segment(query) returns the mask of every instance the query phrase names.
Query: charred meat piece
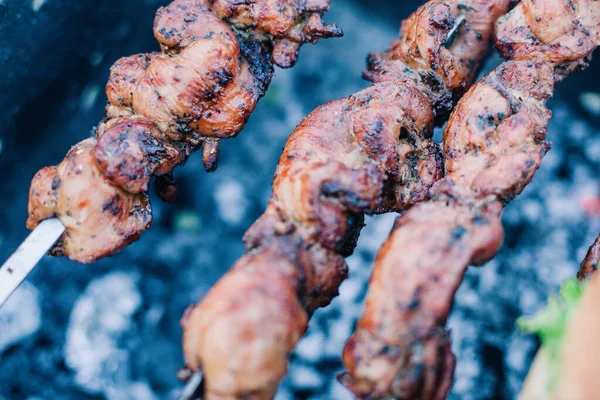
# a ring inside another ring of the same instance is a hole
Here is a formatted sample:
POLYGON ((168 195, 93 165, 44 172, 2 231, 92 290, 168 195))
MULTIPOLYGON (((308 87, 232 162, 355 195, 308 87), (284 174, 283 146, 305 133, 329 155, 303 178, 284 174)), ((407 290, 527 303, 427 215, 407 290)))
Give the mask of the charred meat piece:
POLYGON ((593 51, 600 42, 600 17, 598 13, 598 2, 593 0, 569 0, 549 1, 523 0, 498 26, 496 47, 503 53, 513 60, 532 60, 540 57, 555 67, 556 81, 560 81, 576 68, 587 66, 593 51))
POLYGON ((68 254, 71 259, 83 263, 89 263, 102 256, 112 254, 136 240, 151 223, 151 209, 146 193, 133 194, 113 185, 104 175, 96 163, 94 152, 97 142, 93 139, 88 139, 79 143, 70 150, 65 159, 57 167, 47 167, 38 172, 33 179, 29 202, 29 216, 26 227, 33 229, 44 219, 58 217, 66 228, 66 232, 53 252, 57 254, 68 254))
POLYGON ((466 20, 450 47, 445 43, 448 33, 463 10, 464 1, 431 1, 419 9, 402 28, 402 38, 384 55, 372 56, 368 74, 374 84, 352 96, 322 105, 305 118, 288 139, 276 171, 272 197, 265 212, 245 235, 247 252, 207 295, 202 301, 187 313, 183 321, 184 332, 183 345, 187 368, 204 372, 206 398, 238 398, 271 399, 287 368, 288 356, 306 329, 309 317, 318 308, 328 305, 348 273, 344 257, 352 254, 365 214, 404 210, 415 202, 424 199, 431 185, 443 176, 439 147, 430 138, 438 115, 463 93, 472 80, 489 44, 495 20, 508 10, 508 0, 490 1, 467 1, 466 20), (420 50, 407 53, 393 53, 397 45, 420 50))
POLYGON ((274 38, 273 55, 274 62, 280 67, 290 67, 297 61, 298 51, 301 45, 308 42, 313 43, 320 38, 341 36, 341 31, 336 25, 324 25, 321 15, 329 9, 329 0, 246 0, 242 1, 228 0, 214 0, 213 8, 217 14, 238 28, 250 29, 255 33, 274 38))
MULTIPOLYGON (((442 340, 453 299, 468 265, 481 265, 493 257, 501 245, 503 234, 500 218, 503 207, 523 190, 533 177, 550 145, 545 140, 551 114, 544 103, 552 96, 555 82, 562 80, 573 65, 581 65, 598 43, 600 3, 594 0, 570 1, 524 1, 498 22, 498 46, 510 60, 503 63, 477 83, 458 103, 445 130, 443 143, 446 177, 433 185, 429 191, 429 200, 414 207, 399 218, 390 236, 381 249, 376 259, 364 310, 355 332, 345 346, 343 360, 347 370, 340 379, 360 399, 409 398, 436 399, 445 398, 453 378, 452 356, 449 352, 448 337, 442 340), (581 31, 596 44, 587 46, 585 41, 576 49, 569 47, 581 31), (527 46, 516 46, 525 36, 529 41, 527 46)), ((580 273, 586 275, 592 268, 598 252, 593 248, 580 273)))
MULTIPOLYGON (((214 171, 217 166, 220 139, 236 136, 240 132, 269 85, 273 72, 273 63, 288 68, 295 63, 298 49, 302 43, 313 42, 322 37, 340 36, 341 32, 334 26, 324 26, 321 17, 328 8, 328 0, 306 1, 256 0, 250 1, 176 0, 169 5, 158 10, 154 25, 154 34, 161 47, 161 52, 134 55, 120 59, 113 65, 106 89, 108 99, 107 116, 97 129, 97 138, 90 153, 96 169, 94 175, 88 174, 89 182, 77 179, 83 191, 100 181, 114 186, 113 191, 145 196, 151 176, 161 176, 157 185, 161 199, 172 200, 177 192, 171 174, 176 166, 185 162, 194 151, 201 149, 206 171, 214 171), (295 50, 287 56, 282 53, 281 46, 292 46, 295 50)), ((137 229, 135 235, 124 235, 121 240, 75 242, 83 235, 75 232, 67 217, 67 212, 76 213, 80 207, 74 204, 74 210, 63 209, 56 215, 67 228, 63 242, 70 244, 54 251, 75 260, 88 262, 113 253, 127 245, 126 241, 137 237, 143 229, 137 229)), ((118 225, 84 227, 86 221, 105 221, 102 208, 86 209, 89 216, 78 221, 81 230, 105 229, 118 231, 118 225)), ((30 200, 30 215, 52 217, 33 196, 30 200)), ((36 178, 32 183, 31 193, 44 193, 46 182, 36 178)), ((31 217, 27 225, 35 228, 41 217, 31 217)), ((136 223, 123 217, 120 223, 126 227, 136 223)), ((47 168, 40 172, 39 178, 49 173, 47 168)), ((152 216, 147 213, 148 224, 152 216)))
POLYGON ((153 174, 162 175, 171 171, 180 161, 182 155, 178 149, 172 145, 156 127, 153 123, 142 117, 133 117, 129 118, 115 118, 102 125, 98 133, 98 139, 94 153, 98 165, 112 184, 134 194, 148 191, 148 183, 153 174))
POLYGON ((206 2, 193 0, 177 0, 170 5, 159 10, 155 19, 154 34, 163 49, 162 53, 141 54, 120 59, 113 65, 106 90, 109 102, 108 116, 113 117, 131 114, 143 115, 155 124, 162 132, 173 140, 182 140, 196 145, 204 137, 233 137, 240 131, 262 94, 261 88, 268 86, 272 72, 266 46, 258 42, 252 49, 256 54, 243 54, 239 41, 231 27, 214 13, 206 2), (258 68, 267 68, 268 74, 252 74, 250 61, 255 59, 261 64, 258 68))
POLYGON ((491 194, 507 201, 518 195, 531 180, 539 167, 543 157, 550 148, 550 144, 544 141, 551 113, 545 106, 545 101, 552 95, 554 86, 553 71, 550 65, 542 61, 508 61, 502 64, 478 83, 463 99, 453 112, 451 120, 444 134, 443 142, 447 181, 469 193, 461 193, 460 196, 475 196, 481 199, 491 194))
POLYGON ((504 235, 497 218, 502 208, 497 204, 471 210, 468 206, 440 201, 424 203, 413 208, 397 221, 394 233, 378 253, 370 283, 365 313, 359 321, 356 332, 345 345, 343 360, 348 372, 340 376, 340 381, 359 398, 432 399, 444 399, 451 386, 454 366, 454 357, 449 349, 450 335, 443 327, 452 304, 451 299, 461 281, 463 266, 474 258, 479 258, 499 247, 504 235), (423 248, 423 251, 413 252, 414 247, 423 248))

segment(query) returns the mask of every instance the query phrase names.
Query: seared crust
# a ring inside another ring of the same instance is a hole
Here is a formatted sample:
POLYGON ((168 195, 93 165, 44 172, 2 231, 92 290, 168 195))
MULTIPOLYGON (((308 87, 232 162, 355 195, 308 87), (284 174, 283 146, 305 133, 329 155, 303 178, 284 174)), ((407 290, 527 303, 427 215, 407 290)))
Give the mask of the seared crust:
POLYGON ((172 145, 149 120, 133 117, 127 118, 113 118, 101 127, 102 132, 98 139, 94 152, 98 166, 103 171, 105 176, 113 185, 118 186, 131 193, 137 194, 148 191, 148 182, 154 173, 162 175, 171 171, 181 160, 182 155, 178 149, 172 145))
POLYGON ((501 212, 505 204, 520 193, 532 179, 550 145, 545 140, 550 113, 545 104, 553 92, 554 84, 583 59, 587 59, 598 42, 600 3, 594 0, 570 1, 533 0, 523 2, 498 22, 499 47, 511 61, 506 61, 476 84, 461 100, 453 112, 444 134, 443 145, 446 177, 433 185, 427 202, 416 205, 399 218, 391 234, 376 258, 364 312, 344 350, 343 360, 347 370, 340 380, 362 399, 408 398, 444 399, 453 379, 453 357, 449 349, 449 334, 445 329, 453 298, 468 265, 481 265, 493 257, 502 243, 503 231, 500 221, 501 212), (571 38, 584 31, 596 40, 594 46, 580 46, 577 58, 570 49, 561 49, 562 44, 570 45, 571 38), (530 38, 531 48, 517 47, 524 35, 530 38), (534 7, 539 13, 530 27, 531 18, 524 18, 534 7), (559 4, 574 8, 572 12, 558 13, 559 4), (543 20, 546 25, 545 31, 539 25, 543 20))
POLYGON ((598 2, 594 0, 562 0, 556 1, 522 0, 498 25, 496 47, 509 58, 515 60, 530 60, 541 58, 555 67, 556 81, 560 81, 576 68, 582 68, 588 65, 593 50, 597 47, 600 40, 600 17, 598 13, 598 2))
POLYGON ((499 203, 472 208, 468 206, 441 200, 417 205, 398 220, 391 236, 379 251, 369 285, 369 291, 363 316, 359 320, 356 330, 344 347, 343 360, 347 372, 339 376, 340 381, 360 399, 382 399, 386 398, 405 399, 445 399, 452 382, 455 361, 450 349, 450 333, 443 328, 452 303, 451 299, 461 281, 465 265, 473 259, 482 259, 501 245, 503 234, 498 218, 501 208, 499 203))
POLYGON ((245 235, 247 252, 197 306, 187 313, 184 322, 183 348, 188 369, 204 371, 206 399, 271 399, 287 368, 287 357, 306 329, 308 319, 315 309, 329 304, 348 272, 344 257, 352 253, 366 214, 404 210, 415 202, 424 200, 432 184, 443 176, 439 147, 430 138, 437 118, 465 89, 472 80, 489 43, 495 19, 507 10, 508 1, 470 1, 466 12, 467 22, 460 30, 453 44, 447 50, 444 44, 447 33, 462 10, 458 1, 432 1, 422 7, 403 25, 402 38, 385 54, 371 57, 368 75, 375 84, 354 95, 322 105, 304 119, 289 138, 278 165, 273 185, 273 195, 265 212, 245 235), (395 53, 397 48, 409 48, 415 51, 395 53), (482 39, 471 43, 472 38, 480 35, 482 39))
POLYGON ((82 263, 91 262, 98 258, 98 254, 107 255, 113 254, 137 239, 142 231, 149 227, 151 222, 151 209, 147 194, 132 194, 112 185, 106 178, 96 164, 94 154, 96 139, 87 139, 74 146, 68 153, 65 159, 57 167, 47 167, 38 172, 33 179, 30 195, 28 229, 34 229, 38 221, 57 216, 64 225, 67 230, 53 251, 55 255, 67 255, 72 259, 82 263))
MULTIPOLYGON (((201 149, 206 171, 216 170, 220 139, 236 136, 240 132, 269 85, 273 72, 273 63, 288 68, 295 63, 298 49, 302 43, 342 34, 336 26, 324 26, 320 16, 328 9, 328 1, 269 0, 243 1, 176 0, 169 5, 158 10, 154 25, 154 35, 163 51, 122 58, 113 65, 106 89, 108 99, 107 116, 98 128, 92 156, 85 158, 85 168, 103 174, 102 178, 83 183, 79 176, 80 185, 94 191, 94 184, 101 181, 113 186, 95 192, 108 197, 98 200, 108 202, 118 193, 127 192, 129 197, 145 196, 152 175, 164 176, 156 184, 162 199, 171 200, 177 191, 170 172, 177 166, 185 162, 192 152, 201 149), (279 49, 282 43, 293 43, 294 54, 284 55, 279 49)), ((147 213, 148 223, 139 225, 129 221, 103 218, 101 210, 86 209, 86 213, 99 213, 77 222, 81 224, 75 231, 66 220, 66 211, 79 214, 78 203, 69 203, 70 209, 52 209, 50 199, 44 207, 31 195, 29 206, 30 215, 26 225, 32 230, 45 218, 57 216, 67 228, 64 242, 73 244, 54 251, 77 261, 89 262, 113 253, 138 237, 149 224, 152 215, 147 213), (88 241, 98 228, 119 232, 116 222, 135 229, 120 240, 88 241), (114 224, 104 227, 86 226, 84 222, 93 220, 114 224)), ((43 193, 47 182, 42 179, 48 172, 44 170, 32 183, 31 193, 43 193)), ((88 147, 91 142, 85 141, 76 146, 88 147)))
POLYGON ((215 0, 212 7, 219 16, 238 28, 244 29, 251 28, 253 32, 274 38, 273 53, 274 62, 281 67, 290 67, 296 62, 300 46, 304 43, 314 43, 319 39, 325 37, 337 37, 342 35, 341 30, 335 25, 324 25, 320 15, 329 9, 329 0, 299 0, 255 1, 215 0))
POLYGON ((447 178, 445 184, 456 186, 468 192, 458 196, 474 196, 481 199, 491 194, 507 201, 518 195, 531 180, 541 163, 542 158, 550 148, 550 144, 545 141, 547 126, 552 114, 545 106, 545 102, 552 94, 554 83, 552 69, 548 64, 540 61, 507 61, 485 77, 468 92, 455 109, 444 135, 443 142, 447 178))

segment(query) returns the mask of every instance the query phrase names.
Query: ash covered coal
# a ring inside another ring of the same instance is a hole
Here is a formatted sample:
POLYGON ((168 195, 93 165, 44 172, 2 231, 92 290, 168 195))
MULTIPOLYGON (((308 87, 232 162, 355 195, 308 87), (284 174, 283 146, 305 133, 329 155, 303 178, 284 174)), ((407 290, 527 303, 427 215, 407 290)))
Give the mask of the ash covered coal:
MULTIPOLYGON (((241 235, 263 210, 270 193, 270 184, 283 143, 303 116, 321 103, 355 92, 366 85, 360 77, 368 52, 385 49, 398 33, 398 22, 421 2, 357 2, 334 0, 327 18, 345 28, 345 37, 305 48, 296 68, 277 72, 271 87, 240 137, 225 142, 218 172, 207 176, 200 159, 193 156, 186 166, 177 170, 175 178, 181 189, 177 202, 171 206, 154 199, 155 223, 142 239, 116 256, 85 267, 63 259, 45 258, 22 290, 36 294, 18 307, 38 311, 38 318, 0 318, 0 398, 8 400, 32 398, 66 399, 175 398, 182 386, 175 374, 182 363, 179 320, 186 306, 198 300, 243 251, 241 235)), ((555 143, 530 187, 506 209, 504 217, 507 233, 503 250, 491 264, 470 270, 458 294, 450 322, 458 364, 452 399, 515 398, 537 345, 533 338, 520 335, 514 328, 515 317, 537 311, 565 277, 574 275, 577 264, 600 228, 600 217, 585 209, 590 200, 600 196, 600 133, 591 114, 585 114, 579 103, 580 92, 600 93, 597 77, 600 65, 592 63, 593 69, 571 77, 559 87, 548 138, 555 143)), ((99 39, 91 48, 61 49, 64 54, 77 54, 78 62, 27 57, 17 60, 43 79, 35 93, 13 99, 19 106, 3 134, 0 163, 11 184, 0 187, 0 259, 5 259, 25 235, 26 199, 31 176, 42 166, 56 163, 71 145, 85 137, 102 116, 105 99, 102 90, 110 64, 122 55, 153 49, 152 22, 154 9, 167 1, 103 2, 102 15, 111 23, 88 26, 84 32, 95 32, 99 39), (56 66, 52 74, 41 74, 35 64, 56 66), (127 35, 104 31, 127 25, 127 35)), ((349 259, 351 277, 342 286, 340 295, 329 308, 318 311, 292 358, 289 372, 276 399, 350 399, 348 392, 335 382, 334 375, 341 370, 340 351, 360 312, 375 252, 390 230, 394 215, 369 218, 354 256, 349 259)), ((68 19, 76 33, 90 18, 91 2, 83 2, 83 17, 68 19)), ((64 0, 46 0, 34 14, 41 25, 46 13, 64 0)), ((23 77, 1 93, 19 92, 27 82, 23 77)), ((20 1, 23 15, 31 14, 29 1, 20 1)), ((68 46, 56 37, 53 46, 68 46)), ((7 4, 0 2, 0 14, 7 4)))
POLYGON ((41 325, 41 314, 39 300, 39 291, 31 284, 25 281, 16 291, 0 310, 0 325, 3 329, 0 338, 0 354, 12 346, 25 340, 36 333, 39 329, 41 325))

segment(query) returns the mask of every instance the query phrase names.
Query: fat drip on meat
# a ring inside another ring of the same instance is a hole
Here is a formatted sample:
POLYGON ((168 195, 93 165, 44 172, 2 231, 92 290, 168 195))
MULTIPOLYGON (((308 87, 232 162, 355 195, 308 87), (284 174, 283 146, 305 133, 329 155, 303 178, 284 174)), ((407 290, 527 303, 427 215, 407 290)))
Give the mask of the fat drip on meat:
POLYGON ((288 356, 307 328, 308 319, 317 308, 325 306, 337 295, 339 286, 348 274, 344 257, 352 253, 366 214, 400 211, 425 198, 432 184, 443 176, 440 148, 431 140, 434 124, 443 122, 456 101, 472 83, 487 52, 496 19, 507 12, 509 0, 436 1, 427 2, 403 23, 400 37, 385 54, 371 54, 365 75, 374 84, 354 95, 322 105, 306 117, 290 136, 278 165, 273 185, 273 194, 266 211, 245 234, 247 252, 215 286, 198 305, 189 309, 182 320, 184 354, 188 370, 204 372, 205 399, 272 399, 287 368, 288 356), (461 13, 467 18, 452 41, 448 43, 447 38, 461 13))
MULTIPOLYGON (((375 261, 364 312, 344 350, 343 359, 347 371, 339 379, 360 399, 414 399, 444 399, 452 383, 455 358, 450 349, 450 336, 445 327, 454 296, 468 265, 480 265, 491 259, 502 245, 503 233, 500 217, 504 206, 522 191, 532 179, 550 145, 545 139, 551 114, 545 103, 553 94, 554 84, 576 69, 587 65, 592 52, 600 43, 600 2, 593 0, 524 0, 497 23, 497 46, 508 60, 487 75, 466 94, 453 111, 444 134, 443 143, 446 176, 429 189, 428 201, 417 205, 399 217, 389 238, 380 249, 375 261)), ((584 261, 581 274, 587 274, 591 267, 584 261)), ((592 247, 589 259, 597 255, 592 247)))
POLYGON ((246 1, 224 0, 176 0, 169 5, 158 10, 154 25, 154 34, 162 51, 122 58, 113 65, 106 89, 108 99, 107 116, 97 129, 95 136, 75 145, 60 165, 43 168, 33 179, 30 192, 28 228, 33 229, 44 219, 58 217, 67 230, 53 252, 85 264, 114 253, 137 239, 150 224, 152 216, 147 193, 149 181, 153 175, 158 175, 157 189, 162 199, 169 200, 176 192, 170 171, 184 163, 192 152, 201 149, 204 164, 208 172, 216 168, 220 140, 236 136, 241 130, 270 84, 274 65, 290 68, 296 61, 301 44, 342 34, 335 25, 324 25, 321 16, 329 7, 329 0, 264 0, 246 1))

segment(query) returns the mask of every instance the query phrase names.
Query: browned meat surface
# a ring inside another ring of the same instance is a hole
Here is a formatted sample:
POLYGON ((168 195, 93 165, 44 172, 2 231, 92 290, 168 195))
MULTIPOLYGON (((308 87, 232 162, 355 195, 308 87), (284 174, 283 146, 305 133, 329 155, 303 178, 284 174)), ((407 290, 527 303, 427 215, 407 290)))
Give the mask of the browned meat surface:
POLYGON ((87 139, 74 146, 68 153, 65 159, 56 167, 47 167, 39 171, 33 179, 30 195, 28 229, 33 229, 38 222, 56 215, 66 227, 66 231, 59 243, 52 251, 56 254, 68 254, 72 259, 85 263, 94 260, 98 251, 108 255, 119 250, 138 237, 151 223, 151 208, 146 194, 131 194, 111 184, 97 166, 94 155, 96 144, 95 139, 87 139))
POLYGON ((321 37, 341 36, 341 31, 334 25, 324 25, 319 13, 327 11, 329 7, 329 0, 294 0, 254 1, 214 0, 213 8, 217 14, 239 28, 250 28, 254 31, 274 38, 273 57, 276 64, 283 67, 289 67, 296 62, 299 48, 304 43, 309 42, 314 43, 321 37))
POLYGON ((561 80, 577 67, 585 67, 589 61, 592 51, 597 47, 600 40, 600 19, 597 0, 562 0, 556 1, 522 0, 507 19, 499 24, 497 35, 498 39, 496 45, 503 54, 508 54, 512 60, 530 60, 541 58, 552 64, 556 69, 557 81, 561 80))
POLYGON ((182 155, 178 149, 171 144, 154 124, 145 118, 132 116, 128 118, 113 118, 100 127, 98 142, 95 148, 94 154, 99 168, 103 171, 106 178, 114 185, 135 194, 148 191, 148 182, 154 173, 161 175, 168 173, 180 162, 182 155))
POLYGON ((589 249, 587 254, 580 266, 579 271, 577 275, 578 279, 582 280, 588 278, 594 274, 600 264, 600 233, 594 243, 589 249))
POLYGON ((271 399, 286 371, 288 356, 306 329, 308 320, 315 309, 327 305, 338 292, 338 288, 348 273, 344 258, 353 251, 365 214, 404 210, 413 203, 424 199, 431 185, 443 176, 439 147, 430 139, 434 125, 472 81, 489 45, 494 21, 507 10, 508 0, 472 1, 432 1, 424 5, 403 25, 401 38, 384 55, 371 55, 367 76, 375 83, 366 89, 352 96, 322 105, 303 120, 288 140, 279 163, 273 185, 273 195, 263 215, 244 236, 248 251, 217 284, 198 305, 186 313, 183 322, 184 332, 183 345, 187 368, 205 372, 205 399, 271 399), (464 9, 467 20, 451 44, 445 47, 445 39, 455 20, 464 9))
MULTIPOLYGON (((170 171, 186 160, 194 150, 202 149, 203 162, 208 172, 216 169, 220 139, 236 136, 241 130, 269 85, 273 71, 273 63, 288 68, 295 63, 300 45, 324 37, 340 36, 341 32, 336 26, 324 26, 320 16, 328 9, 328 0, 307 1, 289 0, 222 1, 194 0, 176 0, 158 11, 153 31, 162 51, 148 54, 140 54, 120 59, 113 65, 106 89, 108 99, 107 117, 97 129, 97 139, 89 163, 95 162, 95 169, 106 178, 101 180, 134 195, 144 194, 153 175, 158 175, 157 189, 162 199, 171 200, 177 191, 170 171), (289 50, 289 54, 282 52, 283 46, 289 50)), ((75 243, 77 239, 86 236, 85 230, 103 229, 118 232, 121 228, 114 223, 129 225, 128 221, 103 218, 101 213, 79 221, 81 225, 75 233, 64 219, 67 211, 77 214, 77 208, 56 214, 36 209, 39 205, 32 197, 29 206, 31 212, 27 225, 32 230, 42 219, 57 216, 65 225, 72 245, 64 247, 64 255, 77 261, 88 262, 113 253, 137 238, 144 228, 139 226, 135 234, 107 242, 99 240, 75 243), (85 220, 114 224, 106 227, 85 226, 85 220)), ((32 184, 32 193, 44 191, 37 179, 32 184)), ((100 181, 94 177, 94 181, 80 183, 82 190, 100 181)))
POLYGON ((450 335, 443 327, 451 306, 450 300, 460 283, 465 264, 476 258, 480 259, 499 247, 503 238, 501 225, 497 220, 501 207, 499 203, 475 208, 458 204, 448 205, 445 201, 424 203, 414 208, 397 221, 396 228, 377 256, 370 284, 365 314, 359 321, 356 332, 345 346, 343 360, 348 372, 340 376, 340 380, 359 398, 430 399, 444 399, 451 386, 455 361, 450 349, 450 335))
POLYGON ((483 79, 466 95, 453 112, 451 120, 444 134, 443 144, 447 179, 455 186, 468 193, 460 193, 460 196, 473 196, 481 198, 491 195, 508 200, 519 194, 531 180, 550 144, 544 141, 548 122, 552 116, 545 106, 545 100, 551 96, 554 84, 552 68, 544 62, 510 61, 504 63, 483 79))
POLYGON ((343 360, 347 372, 340 376, 341 381, 361 399, 436 399, 445 398, 453 380, 454 359, 449 346, 450 335, 445 326, 454 296, 468 265, 481 265, 493 257, 501 245, 504 233, 499 219, 504 205, 521 192, 533 177, 550 145, 544 140, 551 115, 545 104, 553 92, 554 83, 566 76, 565 62, 576 64, 589 57, 594 47, 580 46, 579 59, 561 46, 580 32, 587 30, 597 45, 600 2, 594 0, 580 1, 524 1, 498 22, 499 48, 505 51, 504 57, 517 59, 506 61, 476 84, 460 101, 453 112, 444 134, 443 145, 446 177, 433 185, 429 192, 429 200, 414 207, 399 218, 389 238, 382 247, 376 259, 364 310, 355 332, 345 346, 343 360), (543 32, 531 39, 528 48, 516 50, 524 32, 543 32), (538 14, 530 27, 531 18, 523 18, 534 8, 538 14), (560 33, 552 36, 538 25, 546 20, 546 28, 560 33), (559 3, 572 8, 570 12, 558 13, 559 3))

